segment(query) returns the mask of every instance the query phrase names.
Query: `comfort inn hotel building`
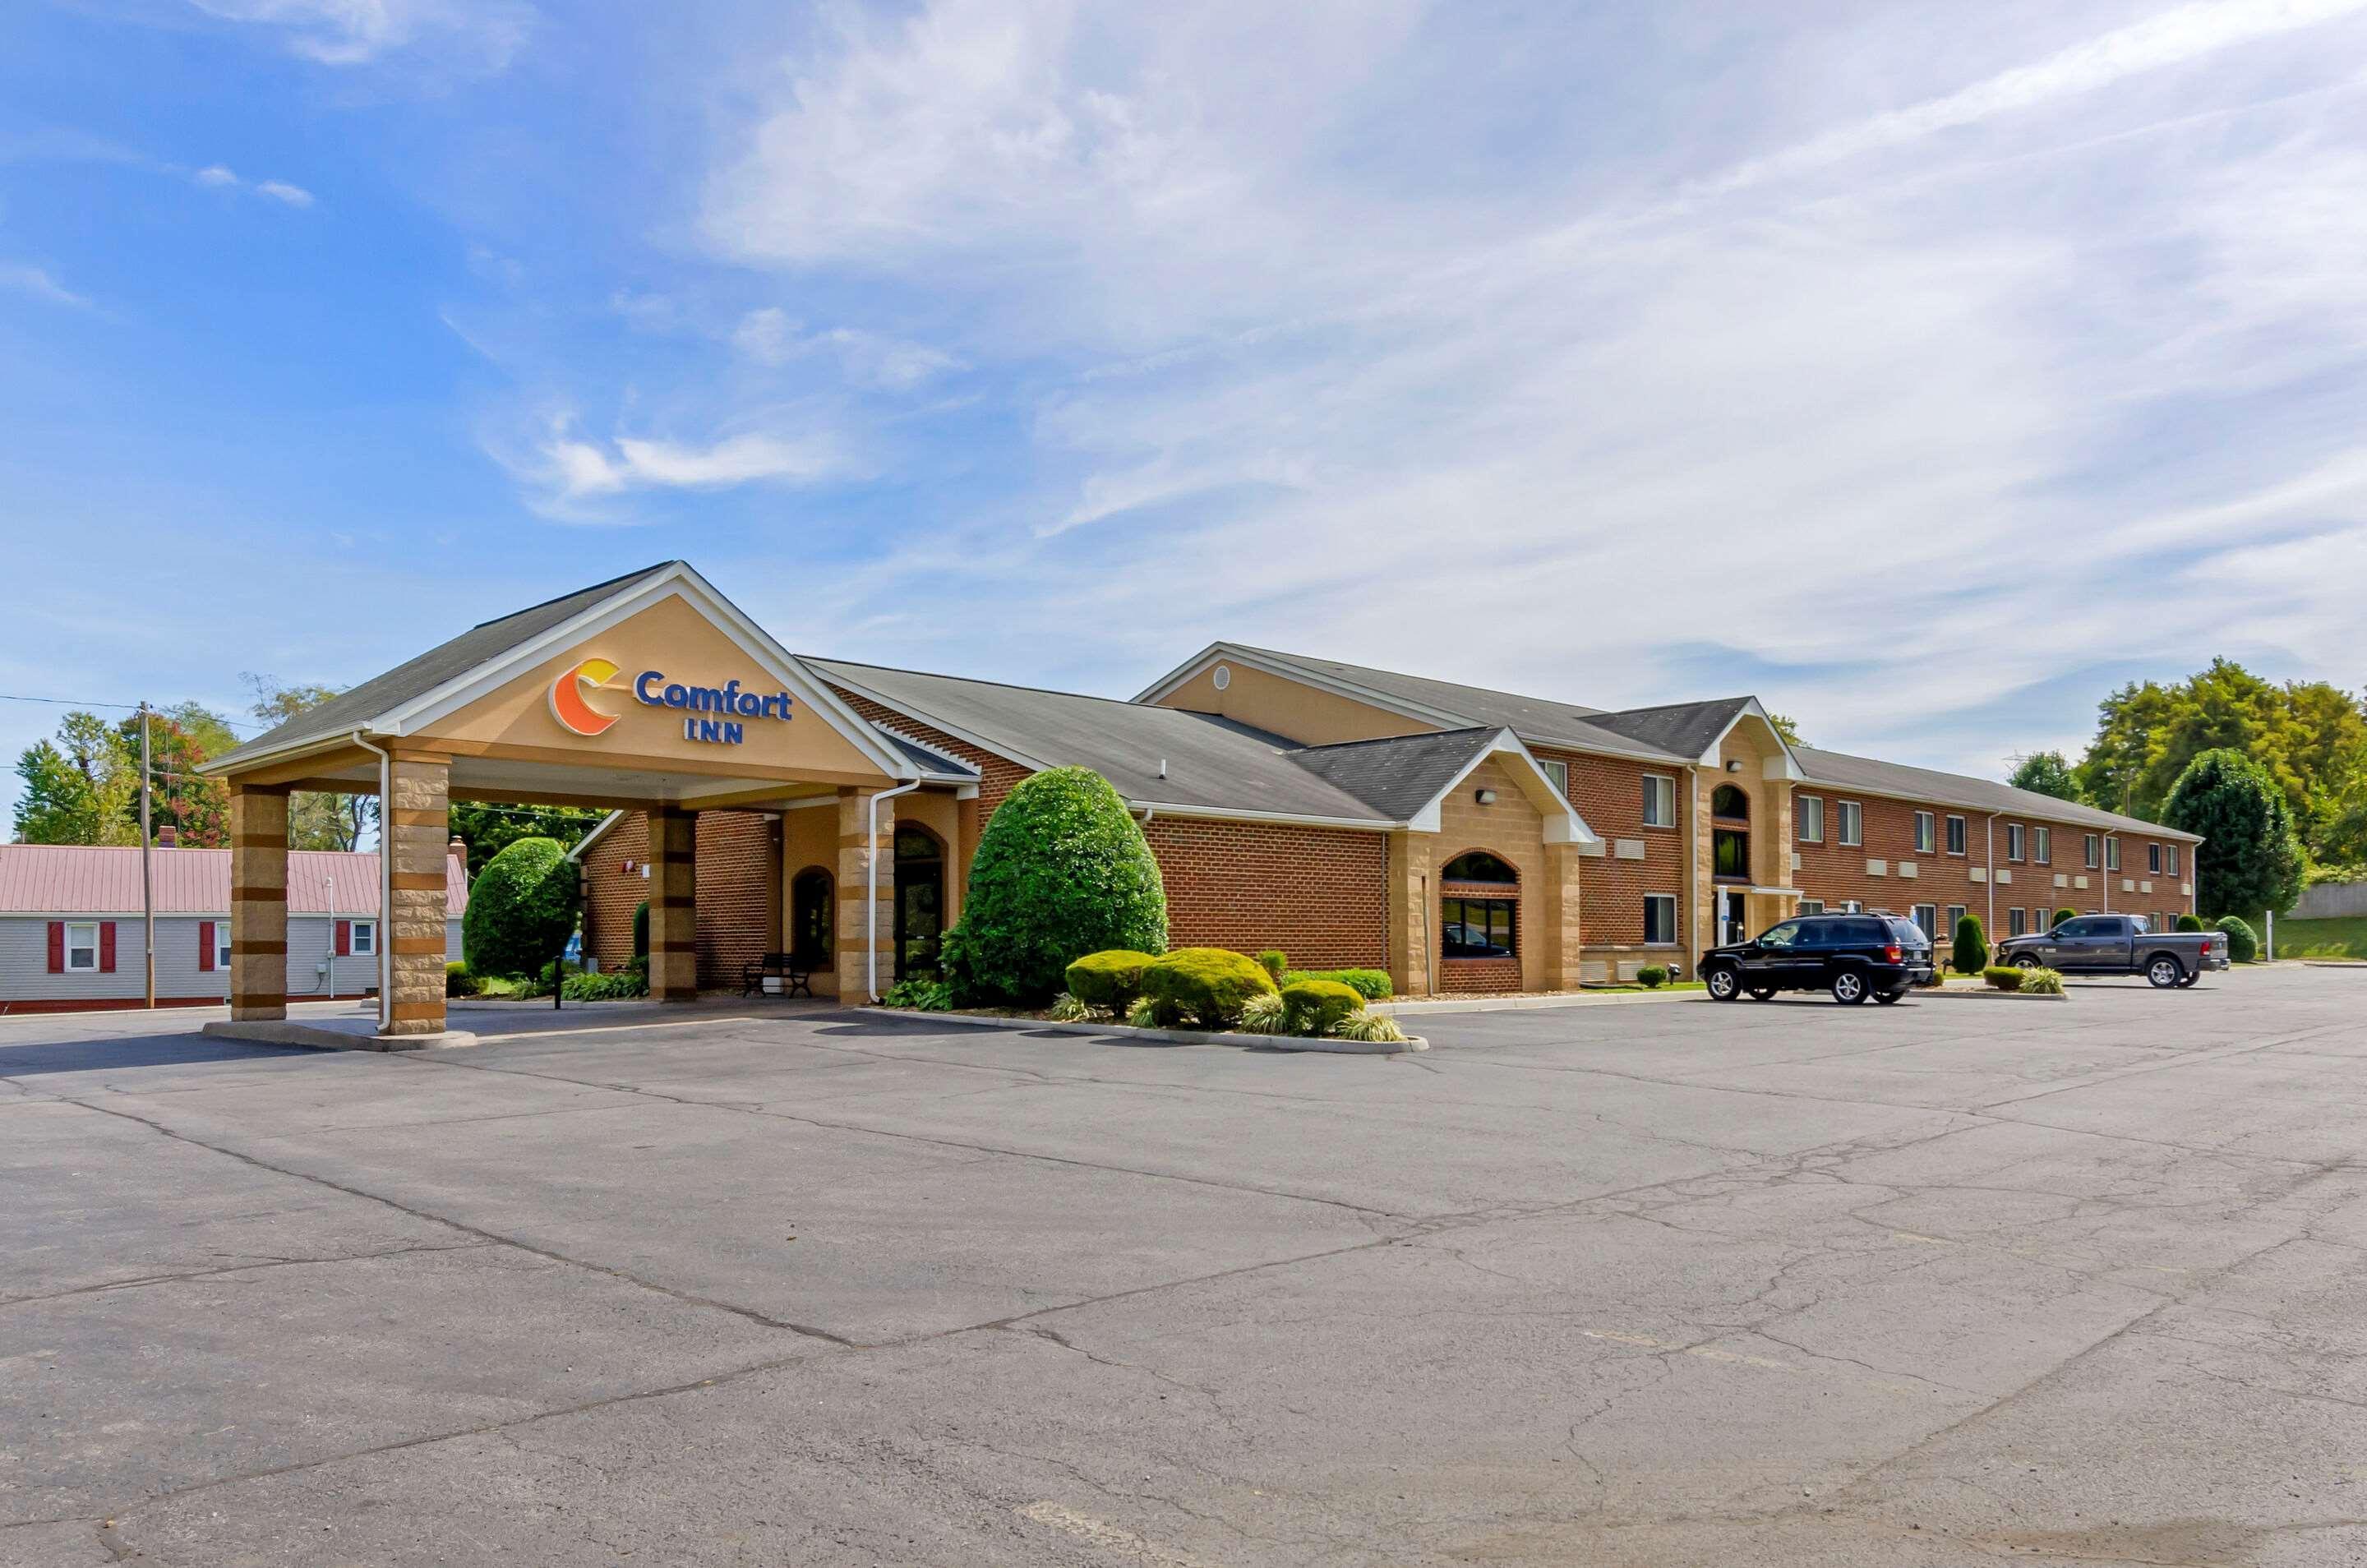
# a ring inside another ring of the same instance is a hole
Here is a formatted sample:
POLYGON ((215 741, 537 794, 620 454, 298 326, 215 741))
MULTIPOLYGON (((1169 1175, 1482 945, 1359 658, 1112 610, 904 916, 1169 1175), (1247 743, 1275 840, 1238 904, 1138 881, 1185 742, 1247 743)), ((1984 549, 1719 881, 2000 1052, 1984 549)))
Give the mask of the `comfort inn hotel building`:
POLYGON ((934 959, 937 937, 959 917, 970 858, 997 804, 1030 772, 1079 764, 1107 776, 1140 821, 1165 875, 1173 943, 1285 949, 1297 965, 1386 968, 1402 993, 1555 990, 1628 977, 1648 963, 1689 972, 1700 952, 1797 911, 1854 905, 1892 908, 1942 934, 1969 908, 1998 936, 2023 931, 2061 907, 2171 918, 2192 908, 2192 836, 1982 780, 1785 744, 1751 696, 1614 711, 1224 642, 1204 649, 1127 701, 790 654, 684 562, 667 562, 481 625, 210 763, 232 793, 232 1003, 243 1020, 284 1016, 288 928, 286 807, 290 790, 377 791, 387 806, 380 1030, 395 1035, 443 1029, 447 801, 457 799, 606 806, 613 812, 578 852, 587 885, 587 949, 611 968, 631 954, 633 909, 647 902, 651 994, 669 1000, 738 983, 742 966, 773 951, 805 954, 819 994, 862 999, 934 959))

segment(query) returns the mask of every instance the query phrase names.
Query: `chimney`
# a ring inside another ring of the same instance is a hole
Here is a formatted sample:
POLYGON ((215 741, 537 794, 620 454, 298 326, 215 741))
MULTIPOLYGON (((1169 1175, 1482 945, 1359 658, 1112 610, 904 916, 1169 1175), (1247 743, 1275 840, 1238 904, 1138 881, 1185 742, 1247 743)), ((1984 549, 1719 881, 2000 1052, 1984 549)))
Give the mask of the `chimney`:
POLYGON ((176 826, 170 822, 165 822, 159 827, 156 833, 156 846, 160 848, 175 848, 178 846, 178 835, 176 826))
POLYGON ((464 884, 467 879, 466 870, 468 851, 465 841, 457 834, 450 838, 447 846, 447 858, 459 859, 464 884))

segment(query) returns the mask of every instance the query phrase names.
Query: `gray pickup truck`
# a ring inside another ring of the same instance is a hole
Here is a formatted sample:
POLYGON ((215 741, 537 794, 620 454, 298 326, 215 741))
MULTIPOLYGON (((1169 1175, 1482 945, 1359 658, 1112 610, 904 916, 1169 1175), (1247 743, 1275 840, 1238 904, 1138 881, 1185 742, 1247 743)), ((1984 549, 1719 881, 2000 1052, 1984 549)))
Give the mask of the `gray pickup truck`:
POLYGON ((2153 932, 2146 917, 2100 914, 2074 917, 2044 932, 2010 938, 1999 945, 1995 961, 1999 964, 2052 968, 2066 974, 2144 975, 2156 987, 2191 987, 2206 970, 2226 970, 2230 962, 2227 938, 2218 931, 2153 932))

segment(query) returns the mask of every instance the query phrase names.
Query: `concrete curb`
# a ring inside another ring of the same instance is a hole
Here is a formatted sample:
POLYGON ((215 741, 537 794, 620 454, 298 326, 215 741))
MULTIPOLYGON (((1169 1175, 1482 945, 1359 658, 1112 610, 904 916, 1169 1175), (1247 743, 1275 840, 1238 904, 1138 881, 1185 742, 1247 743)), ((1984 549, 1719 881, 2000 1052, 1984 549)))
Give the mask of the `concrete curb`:
POLYGON ((1706 992, 1697 989, 1651 991, 1578 993, 1517 998, 1475 998, 1466 1000, 1444 998, 1370 1003, 1366 1010, 1394 1016, 1444 1012, 1517 1010, 1669 1002, 1685 998, 1706 999, 1706 992))
POLYGON ((911 1010, 868 1007, 853 1010, 893 1018, 948 1022, 1024 1031, 1139 1038, 1161 1043, 1214 1044, 1274 1051, 1362 1055, 1392 1055, 1430 1049, 1428 1041, 1417 1036, 1399 1043, 1368 1042, 1216 1032, 1141 1028, 1120 1023, 1067 1022, 952 1012, 921 1012, 911 1010))
POLYGON ((1918 987, 1911 989, 1908 996, 1919 998, 1938 996, 1976 998, 1995 998, 2018 1001, 2067 1002, 2070 998, 2067 993, 2042 993, 2001 990, 1985 984, 1978 987, 1918 987))
POLYGON ((281 1021, 217 1021, 205 1023, 200 1032, 207 1036, 320 1049, 386 1053, 467 1046, 478 1043, 479 1037, 472 1032, 449 1031, 435 1034, 385 1037, 369 1032, 281 1021))

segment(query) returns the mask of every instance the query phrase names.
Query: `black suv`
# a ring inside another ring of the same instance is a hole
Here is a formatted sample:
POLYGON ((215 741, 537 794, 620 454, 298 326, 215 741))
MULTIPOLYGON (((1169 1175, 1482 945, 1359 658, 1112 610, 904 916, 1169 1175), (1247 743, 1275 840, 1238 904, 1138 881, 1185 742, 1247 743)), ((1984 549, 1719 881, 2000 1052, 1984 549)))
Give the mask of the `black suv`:
POLYGON ((1712 998, 1732 1002, 1746 994, 1762 1001, 1784 990, 1827 989, 1839 1003, 1860 1004, 1870 995, 1880 1004, 1895 1003, 1914 985, 1928 983, 1933 974, 1931 940, 1912 921, 1895 915, 1873 912, 1807 915, 1782 921, 1751 942, 1712 949, 1701 960, 1698 971, 1712 998))

